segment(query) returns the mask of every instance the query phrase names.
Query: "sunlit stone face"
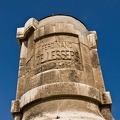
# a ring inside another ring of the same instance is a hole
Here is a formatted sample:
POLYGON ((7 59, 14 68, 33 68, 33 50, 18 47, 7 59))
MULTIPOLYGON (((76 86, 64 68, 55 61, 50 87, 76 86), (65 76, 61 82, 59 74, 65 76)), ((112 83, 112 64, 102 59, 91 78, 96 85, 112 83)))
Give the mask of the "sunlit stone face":
POLYGON ((51 36, 38 40, 35 44, 35 57, 36 67, 41 67, 41 71, 49 70, 51 69, 55 69, 70 68, 80 70, 82 68, 81 57, 80 50, 79 41, 77 36, 63 35, 53 35, 55 36, 51 36))
POLYGON ((38 21, 33 18, 29 19, 26 23, 23 28, 19 28, 17 31, 17 37, 21 45, 21 49, 19 69, 18 82, 16 100, 12 102, 12 106, 11 111, 15 119, 16 120, 57 120, 55 119, 67 120, 113 120, 110 109, 112 104, 109 92, 105 91, 104 83, 102 77, 97 51, 97 37, 95 31, 88 31, 84 25, 79 21, 69 16, 59 15, 57 16, 52 16, 44 19, 40 21, 38 21))

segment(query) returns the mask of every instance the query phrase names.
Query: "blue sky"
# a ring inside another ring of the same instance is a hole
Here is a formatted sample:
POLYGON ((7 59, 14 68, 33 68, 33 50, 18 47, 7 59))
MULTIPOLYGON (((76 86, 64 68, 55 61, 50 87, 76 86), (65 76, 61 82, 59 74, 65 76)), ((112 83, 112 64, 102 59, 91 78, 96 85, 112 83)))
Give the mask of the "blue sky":
POLYGON ((65 14, 73 16, 81 20, 87 27, 89 31, 96 30, 98 35, 98 51, 101 65, 105 84, 106 90, 111 92, 112 100, 113 101, 112 110, 113 115, 116 120, 120 120, 120 109, 119 111, 120 105, 120 1, 118 0, 19 0, 21 1, 15 0, 0 0, 0 58, 1 56, 0 63, 0 77, 1 81, 0 88, 0 119, 3 120, 13 120, 13 119, 10 113, 11 101, 15 99, 16 90, 19 59, 19 52, 20 52, 18 43, 16 39, 16 30, 18 27, 22 27, 29 18, 33 17, 39 20, 47 16, 54 14, 65 14))

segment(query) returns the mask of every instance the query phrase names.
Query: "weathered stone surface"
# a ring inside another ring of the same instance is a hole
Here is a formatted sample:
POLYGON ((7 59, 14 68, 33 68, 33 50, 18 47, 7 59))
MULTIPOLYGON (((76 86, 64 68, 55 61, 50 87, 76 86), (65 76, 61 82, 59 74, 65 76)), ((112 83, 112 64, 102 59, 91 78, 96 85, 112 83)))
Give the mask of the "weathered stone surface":
POLYGON ((42 36, 44 35, 44 26, 41 27, 34 31, 34 40, 38 39, 42 36))
POLYGON ((17 114, 14 116, 14 120, 21 120, 22 116, 21 114, 17 114))
POLYGON ((25 92, 25 83, 26 79, 25 76, 21 76, 23 77, 19 77, 18 80, 17 90, 17 94, 16 99, 20 99, 21 97, 25 92))
POLYGON ((63 32, 68 33, 75 33, 75 32, 74 28, 72 24, 66 23, 60 22, 62 23, 56 23, 55 26, 55 30, 56 34, 58 32, 62 32, 65 33, 63 32))
POLYGON ((39 103, 38 101, 37 103, 32 105, 28 110, 27 107, 24 111, 24 113, 23 120, 35 120, 33 119, 37 120, 41 119, 46 120, 53 120, 57 119, 66 120, 71 120, 69 119, 74 120, 105 120, 102 116, 98 116, 100 115, 99 109, 98 106, 93 103, 87 103, 86 101, 66 99, 62 99, 58 100, 53 100, 48 102, 44 102, 40 104, 39 103), (44 112, 45 111, 47 112, 44 112), (85 112, 86 111, 88 112, 85 112))
POLYGON ((11 109, 11 113, 15 114, 13 113, 19 113, 20 111, 20 101, 19 100, 15 100, 13 101, 12 102, 11 109))
POLYGON ((83 99, 85 98, 89 100, 87 101, 91 101, 91 99, 95 99, 93 100, 97 102, 102 102, 99 100, 101 100, 99 91, 93 87, 92 87, 88 85, 78 83, 70 82, 69 83, 65 82, 58 82, 60 83, 56 82, 58 83, 47 84, 43 86, 37 87, 31 90, 30 90, 21 97, 21 103, 20 101, 21 105, 20 104, 21 108, 30 103, 36 100, 49 98, 52 97, 54 98, 54 96, 59 96, 57 97, 63 96, 65 99, 67 96, 70 97, 71 99, 80 98, 78 99, 83 99), (75 97, 72 97, 73 96, 75 97))
POLYGON ((92 48, 97 48, 97 38, 96 31, 91 31, 91 33, 87 36, 89 43, 89 47, 92 48))
POLYGON ((105 90, 103 79, 101 70, 99 61, 98 54, 96 48, 95 49, 91 49, 90 52, 91 61, 93 70, 93 74, 96 87, 101 91, 104 92, 105 90))
POLYGON ((88 31, 84 25, 79 21, 72 17, 68 16, 60 15, 45 18, 41 21, 37 21, 36 19, 32 18, 28 20, 23 28, 17 29, 17 37, 21 47, 20 61, 19 68, 18 82, 16 99, 13 103, 11 110, 15 120, 53 120, 57 119, 66 120, 113 120, 111 113, 111 105, 112 103, 109 92, 106 92, 102 76, 97 50, 97 36, 95 31, 88 31))
POLYGON ((110 109, 110 107, 105 105, 106 106, 102 106, 102 108, 101 112, 103 116, 105 119, 106 120, 114 120, 114 118, 112 116, 110 109))

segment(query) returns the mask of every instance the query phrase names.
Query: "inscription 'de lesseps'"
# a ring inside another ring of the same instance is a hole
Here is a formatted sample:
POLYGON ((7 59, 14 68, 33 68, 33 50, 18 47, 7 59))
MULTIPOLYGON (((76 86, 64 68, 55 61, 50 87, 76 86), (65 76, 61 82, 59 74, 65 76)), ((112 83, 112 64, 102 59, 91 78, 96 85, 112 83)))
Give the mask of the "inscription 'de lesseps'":
POLYGON ((70 40, 58 40, 60 41, 56 40, 51 42, 51 41, 44 42, 44 44, 41 40, 41 43, 39 47, 37 48, 36 49, 35 53, 36 57, 35 55, 36 60, 36 64, 39 65, 44 68, 46 66, 49 68, 47 69, 60 68, 73 68, 80 69, 81 60, 80 56, 79 45, 78 40, 77 43, 75 38, 75 42, 74 42, 70 40))

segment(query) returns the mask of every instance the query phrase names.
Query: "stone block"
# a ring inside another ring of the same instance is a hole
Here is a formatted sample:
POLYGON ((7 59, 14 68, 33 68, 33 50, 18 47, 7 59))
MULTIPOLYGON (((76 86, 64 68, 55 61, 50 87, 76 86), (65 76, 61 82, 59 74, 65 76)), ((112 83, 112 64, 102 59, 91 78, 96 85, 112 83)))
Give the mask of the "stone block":
POLYGON ((55 32, 57 33, 62 32, 65 33, 63 32, 68 33, 75 33, 75 32, 74 28, 72 24, 66 23, 62 22, 64 23, 56 23, 55 26, 55 32))
POLYGON ((59 71, 59 76, 60 82, 80 82, 79 76, 80 77, 77 71, 78 70, 68 70, 64 69, 59 71))
POLYGON ((48 24, 43 27, 45 28, 44 33, 45 35, 53 33, 55 33, 55 26, 53 26, 49 24, 48 24))
POLYGON ((11 113, 13 114, 21 112, 20 111, 20 101, 18 100, 13 100, 12 102, 11 109, 11 113))
POLYGON ((43 26, 39 28, 34 31, 34 39, 35 41, 44 35, 44 26, 43 26))
POLYGON ((112 104, 111 95, 110 97, 110 92, 103 92, 102 97, 102 104, 108 105, 106 104, 111 105, 112 104))
POLYGON ((83 44, 80 44, 81 48, 81 52, 82 58, 83 66, 86 65, 90 65, 91 67, 91 61, 90 56, 91 58, 89 48, 83 44))
POLYGON ((19 66, 19 70, 18 77, 23 77, 21 76, 25 75, 25 66, 19 66))
POLYGON ((93 31, 87 36, 89 43, 89 48, 97 48, 97 36, 95 31, 93 31))
POLYGON ((25 75, 23 76, 18 78, 17 92, 16 99, 20 99, 23 94, 24 94, 25 90, 25 82, 26 80, 25 75))

